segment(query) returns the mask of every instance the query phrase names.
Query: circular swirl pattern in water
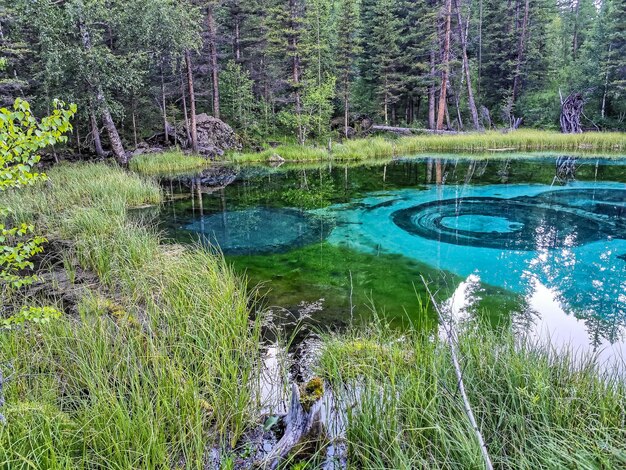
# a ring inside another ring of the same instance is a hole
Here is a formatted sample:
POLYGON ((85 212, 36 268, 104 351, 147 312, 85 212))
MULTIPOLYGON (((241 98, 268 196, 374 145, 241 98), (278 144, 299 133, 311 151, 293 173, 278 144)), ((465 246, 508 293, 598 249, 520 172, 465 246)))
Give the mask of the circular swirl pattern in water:
POLYGON ((561 190, 548 192, 536 197, 521 197, 509 199, 493 197, 472 197, 429 202, 392 213, 392 220, 397 226, 410 233, 421 237, 458 245, 515 250, 535 250, 539 248, 553 248, 577 246, 611 236, 624 237, 623 204, 626 197, 626 191, 561 190))
POLYGON ((204 216, 187 225, 185 229, 201 234, 204 240, 219 247, 226 254, 252 254, 285 251, 292 248, 302 246, 325 238, 329 230, 325 221, 298 210, 257 207, 239 211, 228 211, 204 216))

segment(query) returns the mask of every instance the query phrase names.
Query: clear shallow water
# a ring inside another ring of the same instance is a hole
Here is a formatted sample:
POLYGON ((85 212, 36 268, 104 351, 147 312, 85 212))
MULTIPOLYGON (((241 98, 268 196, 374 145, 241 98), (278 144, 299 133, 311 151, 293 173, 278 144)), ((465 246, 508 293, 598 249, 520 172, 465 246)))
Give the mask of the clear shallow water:
POLYGON ((420 277, 430 280, 440 299, 456 317, 483 316, 495 324, 506 324, 537 337, 549 335, 554 341, 602 351, 607 358, 623 351, 626 314, 626 165, 601 159, 569 160, 567 173, 556 163, 564 160, 556 156, 529 160, 408 159, 377 165, 284 169, 249 167, 240 169, 235 183, 219 190, 190 184, 201 180, 181 179, 172 186, 195 197, 171 203, 160 215, 164 227, 178 242, 198 238, 218 244, 235 266, 269 291, 266 302, 325 324, 343 325, 353 317, 368 318, 374 308, 400 323, 417 319, 417 296, 425 294, 420 277))

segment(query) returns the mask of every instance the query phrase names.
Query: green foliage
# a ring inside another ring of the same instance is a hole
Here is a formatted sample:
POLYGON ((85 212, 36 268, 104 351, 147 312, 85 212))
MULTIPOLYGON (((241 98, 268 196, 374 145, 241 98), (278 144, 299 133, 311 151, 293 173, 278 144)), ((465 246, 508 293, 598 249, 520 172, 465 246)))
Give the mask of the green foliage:
MULTIPOLYGON (((36 275, 23 275, 22 272, 27 269, 31 269, 35 266, 30 259, 35 255, 43 252, 43 244, 47 242, 45 238, 38 235, 28 239, 26 237, 34 233, 34 226, 23 223, 20 226, 7 229, 4 224, 0 224, 0 283, 12 288, 17 289, 25 285, 31 284, 38 279, 36 275)), ((5 210, 5 216, 9 213, 5 210)))
POLYGON ((226 65, 220 74, 221 86, 221 110, 226 120, 239 132, 247 135, 258 133, 259 129, 259 123, 257 122, 259 110, 257 106, 253 91, 254 82, 250 77, 250 73, 239 64, 231 60, 226 65))
POLYGON ((50 307, 36 307, 30 306, 28 307, 24 307, 16 314, 4 319, 0 319, 0 330, 9 330, 21 327, 29 323, 40 324, 46 324, 53 320, 61 317, 61 313, 57 309, 50 307))
POLYGON ((277 117, 280 123, 296 135, 301 131, 302 144, 310 136, 322 137, 328 133, 328 124, 333 111, 333 105, 332 101, 335 95, 335 86, 336 80, 334 76, 327 76, 319 86, 312 81, 307 81, 303 86, 302 100, 300 113, 293 109, 281 111, 277 117))
POLYGON ((53 113, 39 121, 32 115, 29 104, 25 101, 18 98, 13 105, 13 109, 0 108, 0 190, 18 187, 31 184, 46 176, 32 171, 33 166, 39 161, 38 151, 42 148, 67 141, 64 134, 72 130, 70 120, 76 112, 76 106, 72 105, 67 108, 61 102, 55 101, 53 113))
MULTIPOLYGON (((31 114, 29 103, 17 98, 12 109, 0 108, 0 191, 19 188, 43 180, 46 176, 33 170, 40 158, 37 152, 41 149, 66 140, 64 134, 72 129, 70 120, 77 110, 75 104, 65 108, 62 102, 55 101, 53 113, 39 121, 31 114)), ((0 222, 0 285, 4 296, 6 287, 16 289, 32 283, 38 278, 34 275, 23 275, 23 271, 34 268, 31 258, 44 250, 42 246, 47 240, 43 237, 35 236, 29 238, 34 232, 34 226, 24 222, 17 226, 7 226, 5 222, 0 222)), ((9 220, 10 210, 0 207, 0 220, 9 220)))

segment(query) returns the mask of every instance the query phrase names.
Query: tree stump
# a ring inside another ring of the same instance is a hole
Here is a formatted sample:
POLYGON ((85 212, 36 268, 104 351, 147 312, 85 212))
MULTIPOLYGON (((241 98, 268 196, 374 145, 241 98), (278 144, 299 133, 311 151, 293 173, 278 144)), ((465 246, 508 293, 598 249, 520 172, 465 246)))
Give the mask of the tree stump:
POLYGON ((583 112, 584 100, 582 93, 571 93, 565 100, 561 100, 561 111, 560 122, 562 133, 582 133, 581 118, 583 112))

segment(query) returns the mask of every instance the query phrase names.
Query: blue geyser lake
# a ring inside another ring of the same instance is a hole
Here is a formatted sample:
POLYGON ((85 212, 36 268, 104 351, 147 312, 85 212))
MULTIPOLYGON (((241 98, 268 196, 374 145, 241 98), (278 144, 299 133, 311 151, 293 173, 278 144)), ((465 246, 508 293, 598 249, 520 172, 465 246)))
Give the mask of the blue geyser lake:
POLYGON ((234 184, 218 191, 209 190, 202 198, 202 212, 180 200, 162 215, 165 225, 176 238, 187 232, 217 246, 256 282, 266 282, 275 293, 271 303, 298 311, 297 299, 302 299, 300 306, 317 302, 324 323, 347 320, 346 291, 355 287, 345 281, 365 268, 362 263, 351 267, 354 257, 337 258, 339 253, 360 253, 359 259, 372 259, 372 271, 365 276, 389 288, 389 297, 380 289, 373 303, 398 309, 393 297, 400 287, 391 284, 389 273, 376 272, 380 258, 397 259, 397 270, 403 270, 412 261, 419 267, 409 275, 419 284, 418 271, 430 279, 438 272, 454 280, 440 300, 456 318, 476 315, 477 299, 488 294, 481 287, 499 288, 522 301, 499 314, 510 317, 512 325, 538 338, 549 335, 552 341, 593 348, 608 357, 624 352, 624 331, 626 314, 626 167, 617 161, 571 159, 574 169, 565 180, 559 178, 557 159, 523 160, 448 160, 421 159, 405 160, 350 168, 339 165, 306 170, 281 170, 257 167, 242 168, 234 184), (433 164, 441 165, 442 183, 434 182, 433 164), (312 263, 309 258, 319 251, 320 260, 312 263), (317 278, 311 267, 325 271, 317 278), (305 285, 296 284, 296 279, 308 279, 305 285), (324 252, 332 253, 333 259, 324 259, 324 252))

